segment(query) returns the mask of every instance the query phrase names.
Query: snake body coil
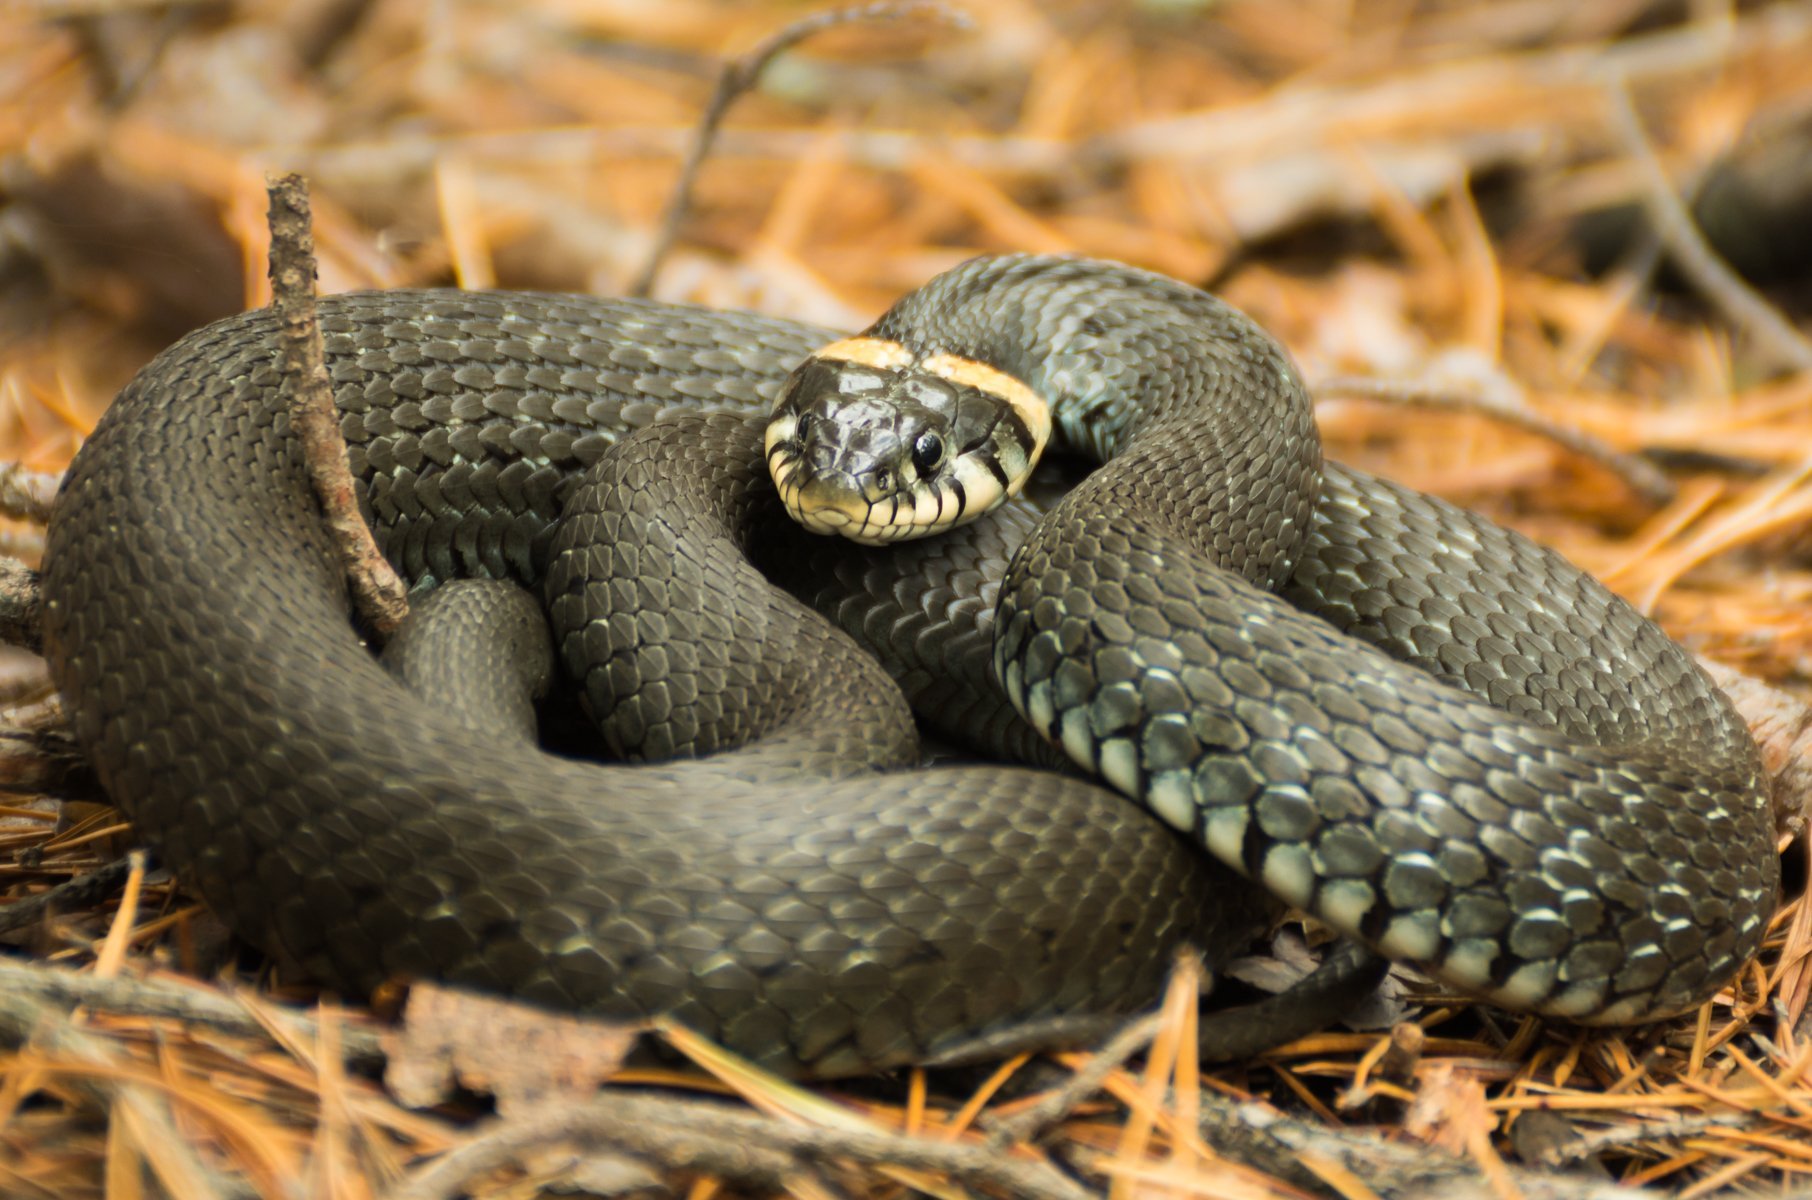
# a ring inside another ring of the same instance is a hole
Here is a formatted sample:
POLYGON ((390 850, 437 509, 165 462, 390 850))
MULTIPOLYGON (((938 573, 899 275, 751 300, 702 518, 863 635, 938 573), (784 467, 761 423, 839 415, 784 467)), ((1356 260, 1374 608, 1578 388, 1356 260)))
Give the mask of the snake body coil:
MULTIPOLYGON (((716 581, 714 508, 760 508, 760 449, 739 420, 692 422, 690 458, 664 423, 634 440, 572 507, 602 542, 554 546, 553 521, 616 435, 673 408, 764 409, 790 367, 831 335, 745 315, 555 296, 389 293, 327 298, 322 307, 330 375, 380 539, 407 576, 425 583, 478 574, 547 583, 605 666, 592 695, 653 691, 657 748, 706 747, 693 691, 730 683, 707 707, 730 741, 778 724, 780 740, 698 763, 607 769, 476 734, 386 676, 358 640, 281 411, 273 320, 253 313, 190 335, 138 376, 77 458, 52 524, 44 591, 52 672, 109 791, 174 868, 241 934, 354 991, 395 975, 450 979, 553 1004, 635 1016, 667 1010, 783 1070, 834 1075, 925 1057, 1007 1022, 1139 1001, 1163 969, 1165 948, 1214 924, 1208 886, 1162 829, 1078 781, 995 768, 854 778, 843 757, 873 742, 910 753, 882 716, 813 742, 856 707, 841 691, 789 702, 774 720, 738 705, 831 654, 826 635, 797 633, 767 594, 716 581), (587 589, 633 598, 640 610, 591 618, 587 589), (724 485, 709 460, 747 443, 724 485), (661 515, 693 471, 685 518, 661 515), (757 612, 753 636, 728 622, 757 612)), ((1301 387, 1283 352, 1241 316, 1191 288, 1109 264, 1010 257, 967 264, 902 301, 867 336, 991 366, 1053 403, 1054 442, 1114 456, 1030 535, 1001 587, 996 668, 1030 724, 1238 870, 1375 946, 1509 1005, 1593 1020, 1640 1020, 1698 1002, 1756 948, 1773 895, 1775 867, 1755 753, 1741 724, 1678 646, 1559 558, 1449 506, 1337 467, 1322 471, 1301 387)), ((847 577, 888 590, 883 559, 869 557, 847 577)))

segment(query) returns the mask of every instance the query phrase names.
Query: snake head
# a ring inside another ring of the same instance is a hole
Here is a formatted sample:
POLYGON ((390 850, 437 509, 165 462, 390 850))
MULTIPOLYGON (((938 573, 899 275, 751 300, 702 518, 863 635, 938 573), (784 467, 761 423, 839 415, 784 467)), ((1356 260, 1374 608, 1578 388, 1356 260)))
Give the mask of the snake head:
POLYGON ((857 336, 824 347, 797 368, 781 390, 765 433, 768 468, 790 516, 809 530, 874 545, 933 534, 973 520, 1019 492, 1041 455, 1051 428, 1049 408, 1025 383, 977 360, 946 353, 923 355, 896 341, 857 336))

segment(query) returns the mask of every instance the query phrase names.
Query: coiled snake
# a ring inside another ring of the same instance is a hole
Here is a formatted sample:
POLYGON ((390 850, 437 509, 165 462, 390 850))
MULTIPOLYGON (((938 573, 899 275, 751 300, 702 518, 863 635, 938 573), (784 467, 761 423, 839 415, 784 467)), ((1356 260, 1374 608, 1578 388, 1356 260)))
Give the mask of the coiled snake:
MULTIPOLYGON (((562 1006, 636 1017, 667 1011, 781 1070, 828 1076, 920 1059, 1011 1022, 1143 1002, 1178 941, 1236 937, 1254 910, 1180 848, 1179 829, 1222 862, 1374 947, 1511 1007, 1609 1023, 1655 1017, 1699 1002, 1757 948, 1777 871, 1755 751, 1741 723, 1681 649, 1560 557, 1438 501, 1320 460, 1307 401, 1287 356, 1248 320, 1200 291, 1114 264, 1008 256, 940 275, 800 378, 852 361, 861 377, 828 390, 943 384, 1049 402, 1053 444, 1111 458, 1028 533, 1020 517, 986 519, 915 562, 963 563, 962 538, 1025 538, 1001 587, 992 657, 1014 707, 1071 758, 1142 801, 1162 823, 1074 778, 988 766, 868 775, 915 754, 898 696, 741 564, 738 546, 781 560, 848 550, 817 598, 856 630, 915 644, 922 661, 988 632, 979 600, 895 571, 885 555, 777 533, 757 427, 792 367, 835 335, 780 321, 680 307, 534 294, 369 293, 322 300, 328 366, 364 495, 386 553, 422 586, 473 574, 543 583, 560 646, 598 712, 638 698, 606 731, 613 744, 681 754, 758 740, 700 762, 609 767, 542 752, 515 730, 485 733, 387 675, 357 637, 279 401, 275 322, 256 312, 190 334, 129 384, 72 466, 51 526, 44 586, 52 672, 107 789, 170 865, 240 934, 355 994, 393 976, 446 979, 562 1006), (948 608, 965 630, 932 628, 929 610, 948 608), (745 414, 655 422, 672 409, 745 414)), ((960 727, 987 725, 944 699, 930 705, 960 727)))

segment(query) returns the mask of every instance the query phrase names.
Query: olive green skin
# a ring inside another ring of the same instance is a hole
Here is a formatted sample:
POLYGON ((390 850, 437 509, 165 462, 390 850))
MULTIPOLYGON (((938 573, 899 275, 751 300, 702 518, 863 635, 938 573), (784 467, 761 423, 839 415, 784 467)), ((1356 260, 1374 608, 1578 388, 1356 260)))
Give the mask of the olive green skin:
MULTIPOLYGON (((419 586, 480 574, 542 586, 560 649, 596 711, 634 700, 612 742, 650 754, 746 747, 696 762, 610 767, 547 755, 508 729, 488 736, 387 676, 358 638, 282 412, 274 321, 249 313, 184 338, 129 385, 72 467, 51 526, 44 585, 51 670, 106 788, 161 855, 238 933, 355 995, 391 978, 432 978, 619 1017, 669 1013, 779 1071, 834 1076, 938 1057, 1012 1024, 1143 1003, 1180 942, 1236 943, 1264 907, 1197 862, 1159 822, 1078 779, 993 766, 871 774, 915 757, 906 709, 880 673, 743 565, 741 550, 798 561, 765 532, 774 510, 750 420, 825 332, 744 315, 547 295, 391 292, 323 300, 328 369, 373 523, 390 558, 419 586), (618 434, 678 408, 740 413, 658 424, 606 457, 618 434)), ((1001 582, 993 627, 959 604, 968 636, 988 636, 1005 692, 1038 731, 1251 878, 1376 947, 1513 1006, 1591 1020, 1641 1020, 1699 1002, 1759 945, 1777 874, 1755 752, 1742 725, 1681 649, 1560 558, 1444 504, 1320 462, 1306 399, 1287 356, 1249 321, 1201 292, 1114 264, 1015 257, 967 263, 900 302, 873 334, 990 362, 1051 400, 1066 444, 1113 458, 1028 535, 1001 582)), ((869 553, 841 574, 908 613, 927 596, 869 553)), ((844 592, 823 598, 848 626, 865 624, 844 592)))

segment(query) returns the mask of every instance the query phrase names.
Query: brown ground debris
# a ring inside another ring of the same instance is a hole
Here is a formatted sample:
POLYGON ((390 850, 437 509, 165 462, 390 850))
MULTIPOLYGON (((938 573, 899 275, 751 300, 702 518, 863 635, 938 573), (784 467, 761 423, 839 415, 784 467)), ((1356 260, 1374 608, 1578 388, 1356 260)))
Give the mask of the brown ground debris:
MULTIPOLYGON (((653 295, 856 327, 927 275, 981 251, 1032 250, 1116 257, 1215 287, 1282 338, 1321 390, 1330 454, 1476 508, 1564 550, 1708 658, 1778 686, 1755 719, 1784 730, 1776 758, 1793 767, 1812 667, 1812 356, 1804 332, 1812 264, 1812 4, 1635 0, 1149 0, 1136 4, 973 0, 966 31, 935 11, 840 26, 778 56, 731 109, 650 284, 653 295), (1706 270, 1699 226, 1737 269, 1706 270)), ((131 834, 110 808, 33 798, 85 791, 39 669, 23 656, 0 660, 0 691, 14 707, 0 731, 0 906, 30 904, 0 965, 0 1194, 11 1196, 535 1196, 555 1187, 682 1194, 1138 1196, 1610 1196, 1643 1184, 1681 1196, 1789 1194, 1812 1169, 1812 928, 1803 845, 1788 848, 1791 890, 1761 959, 1695 1015, 1636 1029, 1591 1031, 1512 1017, 1401 980, 1376 1029, 1321 1033, 1235 1069, 1199 1070, 1187 977, 1121 1065, 1077 1053, 1010 1062, 986 1080, 909 1073, 889 1086, 803 1091, 760 1078, 679 1030, 656 1031, 698 1064, 692 1072, 622 1074, 593 1099, 517 1105, 497 1118, 464 1092, 412 1110, 383 1086, 384 1021, 254 971, 222 970, 224 933, 168 881, 128 859, 104 899, 46 891, 125 854, 131 834), (1100 1086, 1041 1110, 1039 1101, 1094 1061, 1100 1086)), ((309 176, 322 290, 443 284, 627 292, 653 258, 669 196, 723 64, 806 13, 785 0, 526 0, 509 6, 465 0, 0 0, 0 459, 58 471, 127 376, 181 331, 266 299, 265 174, 309 176)), ((0 552, 36 561, 43 480, 8 475, 0 552)))

